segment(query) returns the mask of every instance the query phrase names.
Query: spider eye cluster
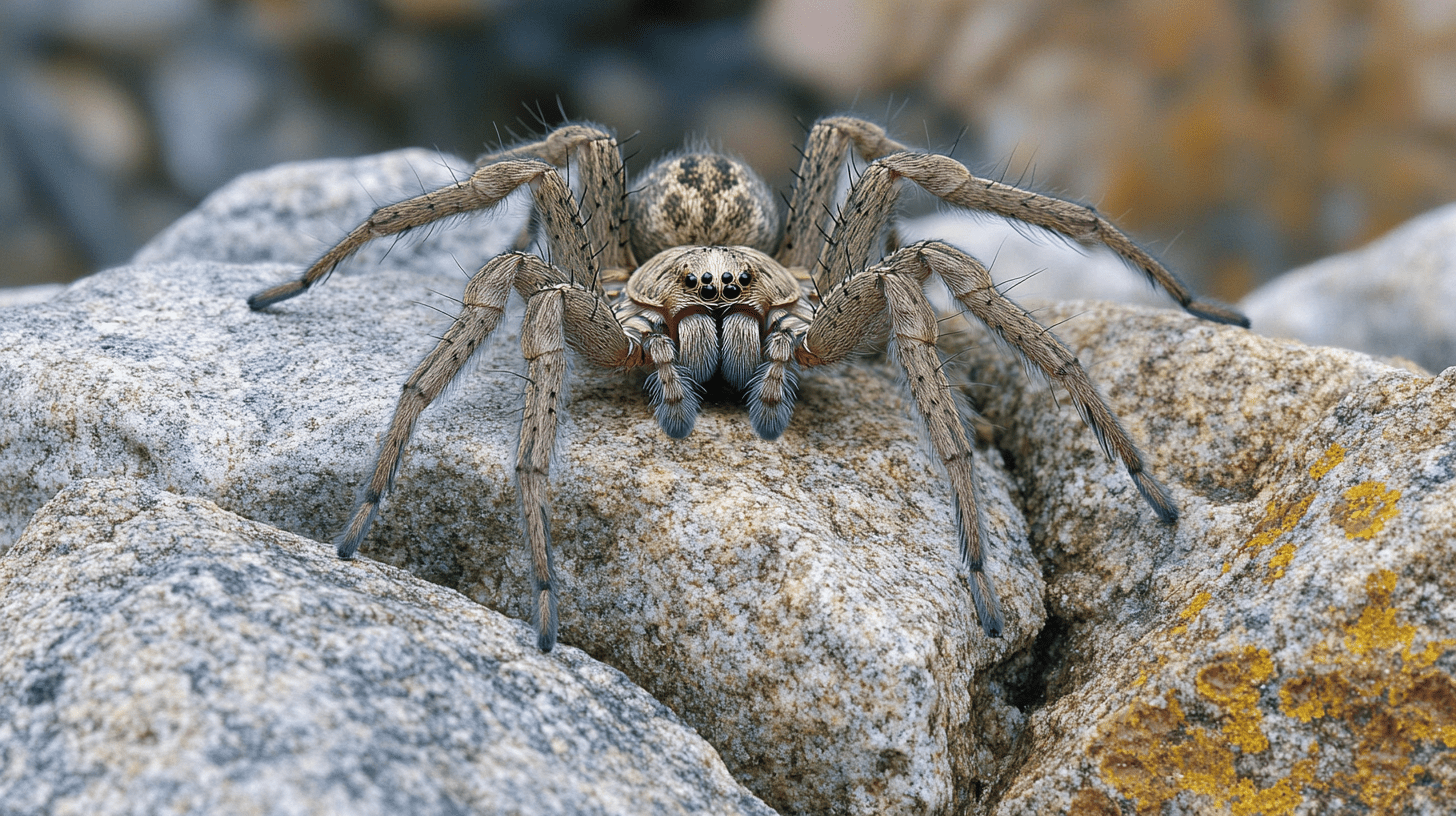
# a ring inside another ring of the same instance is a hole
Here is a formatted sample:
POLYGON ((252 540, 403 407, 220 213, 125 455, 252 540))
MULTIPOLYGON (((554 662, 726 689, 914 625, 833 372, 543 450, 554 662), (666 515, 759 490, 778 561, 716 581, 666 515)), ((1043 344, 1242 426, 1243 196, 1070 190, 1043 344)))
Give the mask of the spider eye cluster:
POLYGON ((699 275, 690 271, 685 274, 683 281, 685 290, 696 290, 699 297, 704 300, 717 300, 719 293, 718 281, 722 284, 721 292, 724 299, 734 300, 741 296, 742 290, 752 282, 754 276, 745 269, 736 275, 730 272, 722 272, 717 282, 712 273, 706 272, 699 275))

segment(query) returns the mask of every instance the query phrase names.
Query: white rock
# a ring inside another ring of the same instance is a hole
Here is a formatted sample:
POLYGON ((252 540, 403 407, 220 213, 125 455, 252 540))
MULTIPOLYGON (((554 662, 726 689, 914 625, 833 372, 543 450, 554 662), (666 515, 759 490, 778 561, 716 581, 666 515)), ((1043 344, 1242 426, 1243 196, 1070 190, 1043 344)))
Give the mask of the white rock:
POLYGON ((0 287, 0 308, 12 306, 21 306, 44 302, 57 295, 65 288, 63 284, 53 283, 11 287, 0 287))
POLYGON ((1282 275, 1244 298, 1241 305, 1261 335, 1296 338, 1312 344, 1338 346, 1372 354, 1407 358, 1434 372, 1456 364, 1456 332, 1451 317, 1456 311, 1456 205, 1449 205, 1415 219, 1361 249, 1327 258, 1282 275))

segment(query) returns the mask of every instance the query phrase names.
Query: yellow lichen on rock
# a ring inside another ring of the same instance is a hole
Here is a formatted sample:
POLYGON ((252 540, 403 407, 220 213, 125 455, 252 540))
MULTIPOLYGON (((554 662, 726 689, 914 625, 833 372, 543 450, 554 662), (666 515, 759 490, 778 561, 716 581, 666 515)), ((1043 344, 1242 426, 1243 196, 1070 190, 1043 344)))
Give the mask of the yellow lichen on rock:
MULTIPOLYGON (((1401 495, 1399 491, 1387 490, 1384 482, 1369 481, 1357 485, 1345 491, 1330 511, 1331 518, 1345 530, 1347 538, 1371 538, 1397 513, 1396 503, 1401 495)), ((1269 501, 1264 516, 1255 527, 1253 535, 1240 546, 1239 552, 1257 556, 1260 551, 1292 531, 1305 517, 1317 494, 1313 492, 1288 501, 1269 501)), ((1286 540, 1268 560, 1264 583, 1271 583, 1284 576, 1299 546, 1286 540)), ((1309 469, 1309 476, 1318 482, 1345 459, 1346 449, 1338 443, 1332 443, 1309 469)))
POLYGON ((1178 617, 1184 622, 1174 626, 1171 630, 1172 634, 1182 634, 1186 632, 1188 625, 1193 621, 1212 598, 1211 592, 1203 591, 1197 594, 1184 609, 1179 612, 1178 617))
POLYGON ((1345 646, 1348 651, 1358 656, 1365 656, 1376 650, 1392 650, 1399 646, 1404 655, 1409 656, 1409 649, 1416 633, 1416 627, 1398 623, 1397 612, 1391 604, 1391 595, 1397 582, 1397 576, 1389 570, 1379 570, 1366 579, 1366 588, 1368 601, 1359 618, 1346 628, 1345 646))
POLYGON ((1266 507, 1264 516, 1254 529, 1254 534, 1240 547, 1240 551, 1255 555, 1264 548, 1292 530, 1303 518, 1315 497, 1313 492, 1287 502, 1270 501, 1266 507))
POLYGON ((1312 648, 1300 670, 1282 672, 1267 649, 1250 645, 1212 658, 1194 674, 1195 697, 1182 699, 1174 689, 1164 691, 1161 705, 1136 700, 1102 726, 1088 753, 1097 763, 1103 780, 1135 806, 1137 813, 1156 813, 1182 793, 1205 797, 1233 814, 1291 814, 1309 797, 1322 802, 1322 793, 1359 801, 1376 813, 1400 811, 1427 770, 1417 759, 1456 748, 1456 680, 1434 663, 1456 645, 1456 640, 1436 640, 1414 647, 1422 628, 1406 621, 1393 604, 1397 574, 1381 569, 1366 579, 1367 601, 1336 630, 1337 637, 1312 648), (1277 741, 1287 756, 1291 744, 1308 755, 1273 779, 1238 772, 1237 757, 1269 751, 1277 741), (1328 759, 1321 768, 1321 740, 1350 747, 1349 760, 1328 759), (1218 731, 1201 724, 1205 706, 1220 710, 1218 731), (1266 686, 1278 687, 1277 695, 1265 695, 1266 686), (1184 709, 1196 711, 1192 722, 1184 709))
POLYGON ((1263 718, 1258 708, 1259 689, 1273 674, 1273 665, 1268 651, 1249 645, 1241 653, 1230 655, 1203 668, 1197 675, 1196 688, 1199 694, 1225 710, 1226 718, 1222 731, 1228 742, 1246 753, 1254 753, 1266 750, 1270 744, 1261 727, 1263 718))
POLYGON ((1343 461, 1345 456, 1345 448, 1338 443, 1332 443, 1325 451, 1317 462, 1309 468, 1309 474, 1313 479, 1318 480, 1343 461))
MULTIPOLYGON (((1264 517, 1256 526, 1253 534, 1238 550, 1256 556, 1264 548, 1293 530, 1302 521, 1315 497, 1316 493, 1309 493, 1291 501, 1286 502, 1272 501, 1267 505, 1264 517)), ((1297 546, 1290 542, 1286 542, 1278 548, 1268 564, 1268 573, 1265 580, 1268 584, 1283 576, 1287 567, 1292 562, 1297 546)))
POLYGON ((1268 571, 1264 579, 1265 583, 1270 583, 1284 576, 1286 569, 1292 561, 1297 548, 1293 543, 1286 542, 1277 549, 1268 564, 1268 571))
POLYGON ((1397 514, 1396 502, 1402 497, 1400 491, 1387 489, 1385 482, 1367 481, 1346 490, 1331 511, 1331 518, 1344 529, 1347 538, 1369 539, 1381 530, 1387 522, 1397 514))
POLYGON ((1315 768, 1314 758, 1297 762, 1289 775, 1262 789, 1250 778, 1240 776, 1234 763, 1238 756, 1232 746, 1207 729, 1191 725, 1172 691, 1166 694, 1163 708, 1139 701, 1120 714, 1093 749, 1105 781, 1125 797, 1132 800, 1138 813, 1156 813, 1183 791, 1205 796, 1239 816, 1288 814, 1304 800, 1299 791, 1311 782, 1315 768))

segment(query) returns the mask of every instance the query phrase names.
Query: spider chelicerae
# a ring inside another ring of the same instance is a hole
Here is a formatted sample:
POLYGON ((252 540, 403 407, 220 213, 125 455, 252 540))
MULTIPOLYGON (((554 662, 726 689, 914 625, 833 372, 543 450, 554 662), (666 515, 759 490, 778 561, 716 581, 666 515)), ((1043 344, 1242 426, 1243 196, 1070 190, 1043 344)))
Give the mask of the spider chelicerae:
POLYGON ((873 123, 846 116, 817 121, 809 133, 785 219, 771 190, 742 162, 711 151, 689 151, 658 160, 629 188, 618 141, 607 129, 568 123, 536 141, 484 156, 467 179, 376 210, 299 278, 257 293, 247 301, 257 311, 308 290, 368 241, 495 205, 524 184, 531 188, 533 236, 546 248, 545 256, 525 252, 529 235, 513 251, 493 257, 470 279, 453 325, 407 380, 368 481, 336 546, 340 558, 353 558, 392 486, 420 412, 441 394, 500 321, 512 288, 526 300, 520 340, 528 366, 516 474, 532 568, 532 607, 540 650, 550 651, 557 637, 557 585, 550 548, 549 468, 562 401, 567 348, 602 369, 649 369, 647 387, 659 428, 675 439, 691 434, 705 385, 717 381, 742 394, 754 429, 764 440, 777 440, 791 420, 799 369, 838 363, 887 329, 920 421, 952 487, 960 550, 974 606, 986 636, 998 637, 1005 623, 995 588, 983 571, 986 531, 978 515, 971 443, 937 350, 937 316, 923 290, 933 274, 943 280, 960 306, 1068 394, 1108 455, 1122 462, 1137 489, 1163 522, 1174 522, 1179 512, 1167 489, 1146 470, 1142 454, 1065 345, 996 288, 984 264, 947 243, 931 240, 900 246, 892 224, 902 179, 909 179, 947 204, 1015 219, 1085 244, 1104 244, 1199 318, 1247 326, 1247 319, 1230 309, 1197 300, 1177 278, 1091 208, 974 175, 948 156, 910 150, 873 123), (850 149, 867 163, 831 216, 850 149), (564 174, 575 172, 576 194, 564 174))

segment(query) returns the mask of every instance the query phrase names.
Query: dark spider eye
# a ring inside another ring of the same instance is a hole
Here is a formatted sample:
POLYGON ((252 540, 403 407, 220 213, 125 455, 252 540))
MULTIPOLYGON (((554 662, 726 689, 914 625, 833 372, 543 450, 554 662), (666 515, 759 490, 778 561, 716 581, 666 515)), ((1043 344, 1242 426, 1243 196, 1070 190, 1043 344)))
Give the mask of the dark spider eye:
POLYGON ((747 271, 742 271, 738 276, 738 283, 742 286, 747 286, 752 280, 752 275, 747 271))
POLYGON ((686 274, 684 281, 684 287, 688 289, 695 288, 698 284, 698 280, 696 275, 690 272, 686 274))
POLYGON ((717 288, 711 284, 704 284, 699 290, 699 294, 702 299, 708 300, 715 299, 717 295, 717 288))
POLYGON ((734 275, 730 272, 724 272, 721 276, 721 280, 723 284, 731 284, 734 279, 734 275))
POLYGON ((731 283, 726 283, 723 288, 723 294, 725 298, 730 300, 738 298, 742 292, 738 285, 731 283))

